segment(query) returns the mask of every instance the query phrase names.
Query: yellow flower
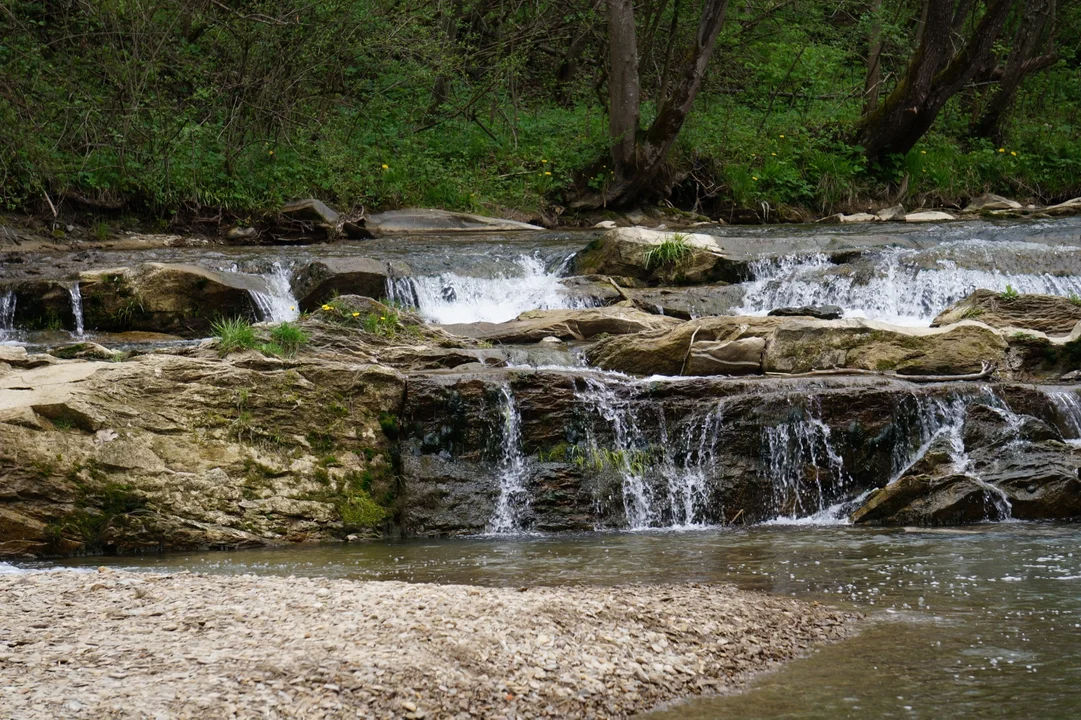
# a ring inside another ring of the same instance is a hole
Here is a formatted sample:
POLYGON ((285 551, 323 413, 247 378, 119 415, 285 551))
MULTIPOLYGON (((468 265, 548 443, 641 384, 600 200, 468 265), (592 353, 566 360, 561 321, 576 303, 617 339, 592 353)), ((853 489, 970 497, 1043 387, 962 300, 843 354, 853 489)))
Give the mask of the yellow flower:
POLYGON ((1017 153, 1014 151, 1012 151, 1010 152, 1011 156, 1017 156, 1017 153))
POLYGON ((1005 153, 1005 149, 1003 148, 999 148, 998 152, 1001 153, 1005 153))
POLYGON ((324 311, 329 311, 333 308, 329 305, 325 304, 320 307, 324 311))
POLYGON ((551 172, 547 172, 547 171, 543 174, 546 176, 551 176, 551 172))
POLYGON ((385 321, 386 319, 386 317, 385 316, 381 316, 380 319, 381 321, 385 321))
POLYGON ((771 156, 776 157, 776 153, 775 152, 771 152, 771 156))
POLYGON ((272 150, 271 149, 268 153, 270 156, 274 155, 274 151, 272 150))
POLYGON ((353 312, 352 315, 352 317, 359 317, 360 313, 358 312, 353 312))
POLYGON ((541 162, 546 164, 547 162, 548 164, 548 160, 544 159, 542 159, 541 162))
POLYGON ((921 149, 921 154, 924 155, 928 154, 925 152, 927 151, 922 150, 921 149))
POLYGON ((386 164, 382 164, 381 167, 384 170, 388 170, 389 168, 390 167, 386 164))
POLYGON ((780 133, 779 138, 784 139, 785 137, 785 135, 780 133))
POLYGON ((756 176, 752 176, 752 180, 754 181, 758 181, 759 178, 756 176))

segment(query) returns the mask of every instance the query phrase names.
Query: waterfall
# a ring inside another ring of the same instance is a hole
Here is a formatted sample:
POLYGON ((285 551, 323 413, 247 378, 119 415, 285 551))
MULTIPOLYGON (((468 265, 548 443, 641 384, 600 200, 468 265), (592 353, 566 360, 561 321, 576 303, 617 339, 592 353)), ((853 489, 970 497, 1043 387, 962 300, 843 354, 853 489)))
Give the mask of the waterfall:
POLYGON ((293 295, 290 283, 291 269, 275 261, 272 272, 261 275, 264 281, 268 292, 251 290, 250 294, 259 312, 261 320, 265 322, 282 322, 295 320, 299 317, 298 304, 296 299, 293 295))
POLYGON ((716 448, 723 426, 723 405, 718 403, 703 414, 690 416, 676 439, 670 438, 663 406, 649 402, 639 395, 640 383, 629 383, 623 378, 600 378, 586 377, 584 390, 578 393, 579 399, 599 426, 590 425, 587 431, 585 461, 595 470, 613 469, 620 477, 622 502, 627 525, 630 529, 702 527, 708 525, 708 517, 718 509, 710 507, 710 475, 716 463, 716 448), (602 442, 601 435, 611 440, 602 442))
POLYGON ((1071 444, 1081 444, 1081 401, 1075 391, 1044 391, 1055 408, 1061 419, 1066 441, 1071 444))
POLYGON ((892 469, 890 483, 895 482, 927 453, 934 441, 944 434, 948 435, 951 451, 951 459, 960 472, 969 462, 964 450, 962 435, 969 399, 958 396, 942 398, 914 395, 915 410, 902 406, 894 416, 894 424, 905 439, 896 441, 893 448, 892 469))
POLYGON ((559 271, 547 272, 543 261, 536 255, 523 255, 517 260, 522 274, 487 278, 465 276, 454 273, 393 279, 387 281, 387 296, 391 300, 416 309, 425 319, 438 324, 449 324, 483 322, 506 322, 529 310, 580 307, 585 306, 585 301, 570 296, 561 283, 559 271))
POLYGON ((849 479, 843 459, 833 445, 830 427, 812 412, 802 411, 800 419, 793 419, 775 426, 763 428, 763 446, 768 465, 767 473, 772 485, 774 510, 778 513, 778 520, 792 521, 814 515, 820 515, 834 507, 832 503, 837 491, 848 485, 849 479), (813 477, 808 477, 807 466, 813 467, 813 477))
POLYGON ((870 278, 862 270, 855 272, 852 267, 834 265, 824 254, 796 255, 759 260, 750 265, 753 279, 747 283, 742 307, 734 311, 738 314, 761 315, 779 307, 832 304, 844 309, 846 316, 865 317, 901 325, 927 326, 937 314, 978 289, 1005 291, 1008 285, 1018 292, 1067 296, 1081 293, 1081 276, 1040 273, 1007 273, 996 268, 988 270, 958 267, 955 261, 939 258, 930 269, 918 261, 918 250, 892 249, 876 255, 870 278))
POLYGON ((527 530, 525 517, 530 509, 531 498, 526 485, 526 462, 522 451, 521 418, 514 396, 509 386, 503 384, 500 388, 500 400, 499 407, 501 418, 502 442, 502 452, 499 466, 500 492, 493 515, 488 524, 487 532, 491 534, 516 534, 527 530))
POLYGON ((75 324, 75 335, 80 338, 84 336, 84 324, 82 299, 80 286, 78 280, 68 289, 71 300, 71 306, 75 324))
POLYGON ((10 337, 14 330, 14 318, 16 306, 16 296, 14 291, 8 290, 0 294, 0 340, 4 340, 10 337))

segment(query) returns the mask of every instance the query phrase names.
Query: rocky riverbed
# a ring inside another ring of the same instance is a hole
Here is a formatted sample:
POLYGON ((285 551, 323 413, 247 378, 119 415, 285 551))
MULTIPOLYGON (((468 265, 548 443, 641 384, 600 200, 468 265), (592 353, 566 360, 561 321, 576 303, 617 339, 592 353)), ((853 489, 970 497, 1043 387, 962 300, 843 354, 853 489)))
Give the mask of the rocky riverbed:
POLYGON ((498 588, 299 578, 128 573, 102 569, 97 572, 55 571, 0 576, 0 701, 6 716, 22 718, 440 718, 625 717, 677 698, 738 690, 753 676, 807 651, 815 644, 839 640, 850 634, 857 615, 805 602, 706 584, 588 588, 498 588))

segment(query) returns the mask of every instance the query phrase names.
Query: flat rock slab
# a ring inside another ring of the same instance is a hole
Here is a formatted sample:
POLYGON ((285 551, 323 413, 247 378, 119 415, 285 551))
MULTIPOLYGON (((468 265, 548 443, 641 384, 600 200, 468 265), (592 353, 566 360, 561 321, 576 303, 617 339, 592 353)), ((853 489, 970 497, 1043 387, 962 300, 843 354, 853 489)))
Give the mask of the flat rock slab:
POLYGON ((58 571, 0 576, 0 627, 5 627, 7 644, 0 646, 0 678, 6 714, 23 719, 134 717, 439 717, 627 717, 675 698, 729 691, 743 687, 752 676, 800 654, 810 644, 845 639, 856 615, 792 599, 708 585, 517 589, 298 578, 58 571))
POLYGON ((377 214, 367 218, 365 228, 376 235, 388 235, 422 233, 490 232, 539 231, 545 229, 538 226, 507 219, 495 218, 441 210, 425 209, 402 209, 377 214))

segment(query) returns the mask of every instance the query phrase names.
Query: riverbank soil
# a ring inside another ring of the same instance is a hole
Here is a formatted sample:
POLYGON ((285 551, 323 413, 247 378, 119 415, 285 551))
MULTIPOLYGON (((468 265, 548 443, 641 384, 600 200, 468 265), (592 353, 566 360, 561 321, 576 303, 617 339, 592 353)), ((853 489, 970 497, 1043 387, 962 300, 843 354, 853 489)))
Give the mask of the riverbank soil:
POLYGON ((590 588, 496 588, 299 578, 117 572, 102 569, 97 572, 61 571, 0 575, 0 703, 7 718, 370 718, 625 717, 677 698, 738 690, 752 677, 823 643, 848 637, 858 616, 812 603, 707 584, 590 588))

